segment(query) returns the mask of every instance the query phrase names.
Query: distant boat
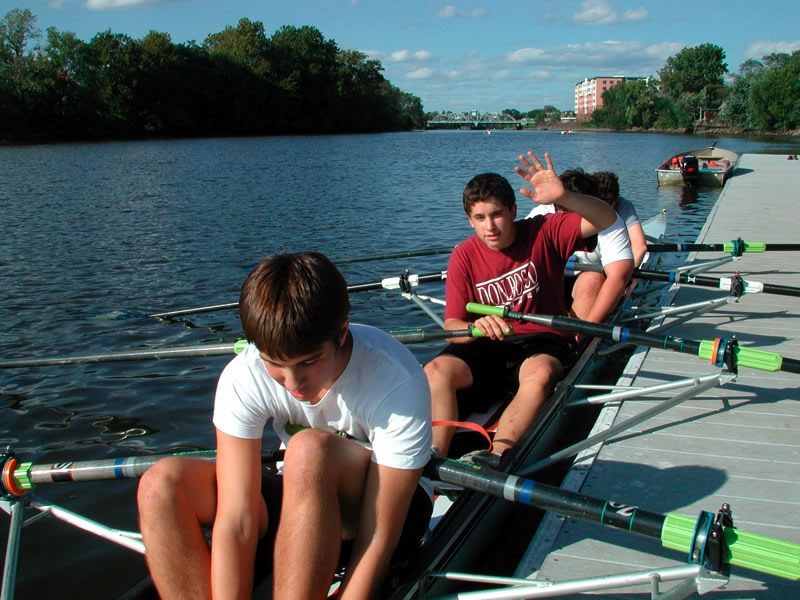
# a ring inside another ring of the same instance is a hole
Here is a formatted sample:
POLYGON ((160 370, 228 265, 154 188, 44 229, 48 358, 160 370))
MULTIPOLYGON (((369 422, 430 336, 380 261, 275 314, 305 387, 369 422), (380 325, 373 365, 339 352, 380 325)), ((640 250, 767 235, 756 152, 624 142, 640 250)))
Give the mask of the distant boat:
POLYGON ((483 131, 487 134, 489 134, 493 133, 494 130, 492 129, 487 129, 483 131))
POLYGON ((737 153, 714 146, 679 153, 666 160, 656 169, 658 185, 670 185, 706 187, 722 187, 733 171, 739 158, 737 153))
POLYGON ((563 135, 570 134, 574 134, 574 131, 572 130, 566 129, 568 130, 562 130, 561 133, 563 135))

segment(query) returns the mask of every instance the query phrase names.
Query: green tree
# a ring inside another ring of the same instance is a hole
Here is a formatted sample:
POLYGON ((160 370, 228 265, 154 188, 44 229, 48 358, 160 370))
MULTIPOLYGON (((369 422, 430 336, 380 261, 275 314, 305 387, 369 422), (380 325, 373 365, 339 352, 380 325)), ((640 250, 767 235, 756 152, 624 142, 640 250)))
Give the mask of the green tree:
POLYGON ((796 51, 791 54, 765 56, 765 61, 768 65, 753 84, 751 90, 751 101, 753 109, 753 116, 758 128, 765 130, 792 130, 800 128, 800 51, 796 51))
POLYGON ((29 9, 13 9, 7 13, 0 22, 0 66, 7 66, 15 59, 20 59, 24 57, 31 43, 39 39, 41 35, 40 30, 36 27, 37 19, 29 9))
POLYGON ((724 50, 713 44, 708 43, 693 47, 685 48, 676 55, 668 58, 664 66, 659 72, 663 92, 675 100, 686 94, 697 94, 706 89, 709 102, 716 106, 724 99, 724 74, 728 72, 724 50))
POLYGON ((757 127, 752 100, 752 88, 758 82, 765 68, 761 62, 750 59, 741 64, 738 73, 733 75, 733 81, 730 92, 723 105, 720 115, 720 119, 726 122, 729 126, 744 129, 753 129, 757 127))
POLYGON ((212 56, 222 55, 262 76, 268 74, 270 65, 268 57, 269 41, 265 33, 263 23, 259 21, 251 21, 246 18, 241 18, 235 28, 227 26, 223 31, 207 36, 202 45, 212 56))

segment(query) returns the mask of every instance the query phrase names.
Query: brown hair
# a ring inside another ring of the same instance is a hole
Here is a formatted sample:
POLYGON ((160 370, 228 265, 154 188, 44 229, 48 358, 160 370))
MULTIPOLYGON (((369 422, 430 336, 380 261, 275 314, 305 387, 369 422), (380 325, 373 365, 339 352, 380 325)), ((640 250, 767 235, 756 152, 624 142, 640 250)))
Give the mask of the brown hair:
POLYGON ((609 171, 598 171, 591 175, 597 185, 597 197, 604 201, 612 207, 616 206, 619 195, 619 182, 616 174, 609 171))
POLYGON ((349 312, 350 304, 345 280, 330 260, 321 254, 308 252, 295 254, 282 254, 269 257, 258 264, 248 276, 243 285, 240 296, 240 316, 245 336, 261 351, 273 357, 285 359, 312 353, 321 345, 327 341, 336 339, 349 312))
POLYGON ((463 191, 463 206, 465 211, 469 216, 472 206, 476 203, 486 201, 492 199, 511 209, 515 205, 516 201, 514 191, 505 177, 495 173, 485 173, 477 175, 470 180, 463 191))

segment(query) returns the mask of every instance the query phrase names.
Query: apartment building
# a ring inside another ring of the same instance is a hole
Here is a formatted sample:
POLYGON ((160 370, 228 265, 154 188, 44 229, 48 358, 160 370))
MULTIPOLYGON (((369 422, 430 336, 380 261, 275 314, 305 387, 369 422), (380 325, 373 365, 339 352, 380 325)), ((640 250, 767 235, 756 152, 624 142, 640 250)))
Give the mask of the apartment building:
POLYGON ((575 113, 577 122, 582 122, 591 121, 593 111, 603 107, 603 92, 624 81, 631 80, 648 79, 644 77, 606 76, 597 76, 599 77, 586 78, 575 85, 575 113))

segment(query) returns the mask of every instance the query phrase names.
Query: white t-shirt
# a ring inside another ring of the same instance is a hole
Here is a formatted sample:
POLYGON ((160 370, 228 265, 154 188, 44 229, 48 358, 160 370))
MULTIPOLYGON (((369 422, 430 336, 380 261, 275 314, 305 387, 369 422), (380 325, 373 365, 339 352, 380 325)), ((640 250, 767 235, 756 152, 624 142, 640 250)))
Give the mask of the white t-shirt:
MULTIPOLYGON (((629 236, 628 236, 626 224, 618 213, 615 222, 607 228, 598 232, 596 249, 591 252, 578 251, 573 254, 577 263, 587 263, 607 265, 620 260, 633 259, 633 255, 629 236)), ((535 206, 525 218, 531 218, 537 215, 554 214, 556 207, 552 204, 535 206)), ((633 217, 638 223, 638 219, 633 209, 633 217)), ((632 210, 634 205, 625 201, 632 210)), ((618 202, 622 201, 621 197, 618 202)))
POLYGON ((622 197, 618 197, 615 209, 624 222, 627 229, 629 229, 636 224, 640 223, 635 207, 631 202, 622 197))
POLYGON ((260 439, 268 419, 273 418, 273 427, 283 443, 287 443, 292 433, 301 428, 311 427, 328 431, 370 444, 373 452, 372 460, 380 465, 403 469, 416 469, 424 466, 429 460, 432 441, 430 391, 426 376, 411 352, 388 334, 373 327, 351 324, 350 329, 353 339, 352 355, 344 371, 318 403, 301 402, 270 377, 256 347, 252 343, 225 367, 219 379, 215 401, 213 423, 220 431, 235 437, 250 439, 260 439))

